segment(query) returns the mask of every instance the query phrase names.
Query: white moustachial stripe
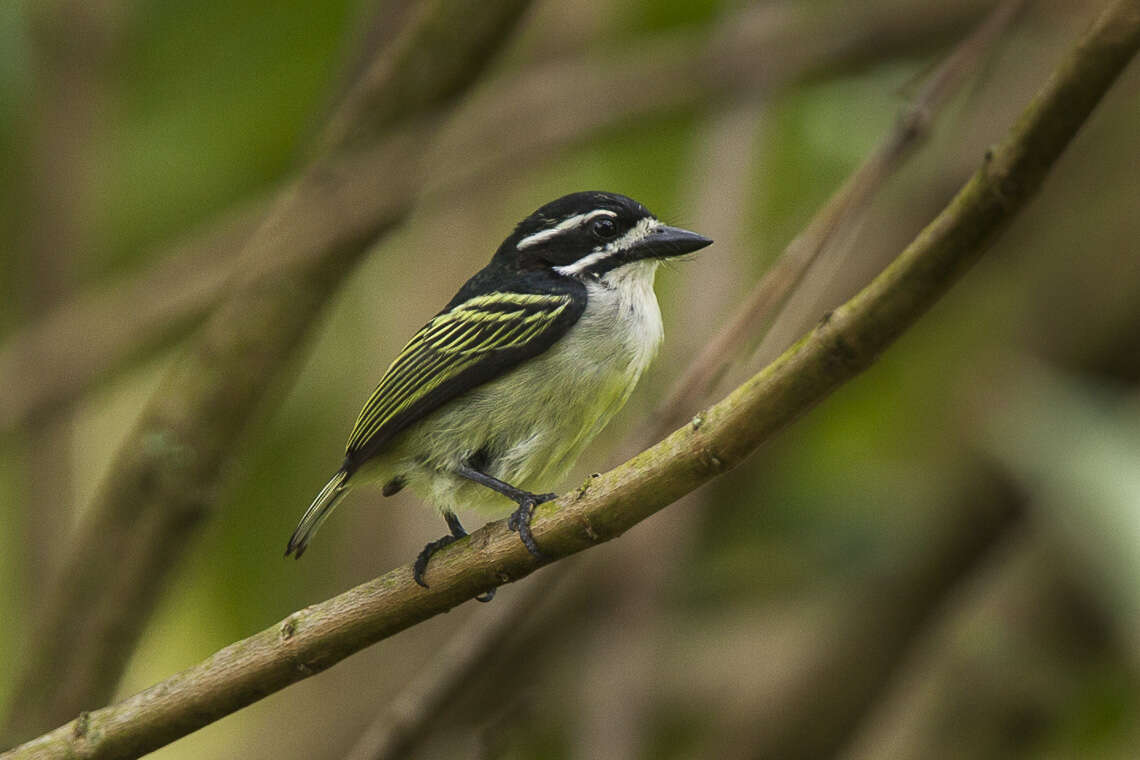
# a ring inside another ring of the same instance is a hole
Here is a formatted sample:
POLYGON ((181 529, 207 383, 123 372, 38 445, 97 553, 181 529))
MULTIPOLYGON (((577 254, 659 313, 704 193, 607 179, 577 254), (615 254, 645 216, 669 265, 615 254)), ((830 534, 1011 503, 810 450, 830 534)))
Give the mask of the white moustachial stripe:
POLYGON ((641 220, 624 234, 597 250, 571 264, 554 268, 555 271, 563 275, 574 275, 579 274, 588 268, 614 254, 628 249, 651 234, 656 229, 663 224, 652 216, 641 220))

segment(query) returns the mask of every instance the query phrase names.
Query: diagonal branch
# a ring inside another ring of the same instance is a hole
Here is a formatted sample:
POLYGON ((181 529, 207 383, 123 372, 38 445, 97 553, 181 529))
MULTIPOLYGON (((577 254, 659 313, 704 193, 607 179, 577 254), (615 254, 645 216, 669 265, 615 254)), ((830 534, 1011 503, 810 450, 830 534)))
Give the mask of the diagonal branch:
POLYGON ((558 586, 564 584, 565 574, 536 580, 519 588, 517 593, 502 600, 490 614, 490 619, 480 616, 479 625, 466 626, 433 654, 430 667, 426 668, 409 681, 389 707, 363 734, 346 755, 346 760, 396 760, 413 755, 416 745, 430 729, 431 723, 437 721, 459 688, 461 683, 485 680, 488 663, 503 647, 503 642, 509 639, 552 593, 557 594, 558 586))
MULTIPOLYGON (((45 0, 29 10, 30 57, 36 83, 30 109, 29 143, 18 160, 24 167, 10 176, 23 178, 24 188, 15 192, 25 198, 27 212, 14 230, 16 255, 8 275, 22 283, 23 306, 37 320, 73 298, 77 265, 93 248, 92 219, 85 211, 101 191, 91 172, 108 105, 114 102, 110 87, 111 69, 123 37, 124 7, 119 0, 45 0)), ((35 590, 41 588, 59 557, 58 527, 72 508, 73 459, 69 454, 74 421, 66 412, 26 430, 26 451, 34 453, 27 458, 25 499, 39 505, 22 516, 25 543, 23 570, 26 598, 34 604, 35 590), (41 452, 53 452, 53 456, 35 456, 41 452)), ((34 361, 21 366, 20 386, 36 386, 51 382, 51 368, 34 361)))
POLYGON ((919 92, 898 117, 893 129, 885 135, 873 152, 802 231, 787 246, 728 323, 710 341, 670 390, 654 428, 654 439, 675 428, 705 400, 710 397, 730 366, 747 353, 742 346, 758 344, 764 330, 812 265, 860 222, 875 195, 929 136, 934 118, 966 79, 980 66, 987 52, 1023 6, 1025 0, 1006 0, 926 78, 919 92))
MULTIPOLYGON (((534 527, 536 539, 550 557, 557 559, 612 539, 673 501, 730 468, 844 382, 857 375, 926 311, 977 259, 1040 187, 1048 171, 1140 46, 1140 0, 1117 0, 1104 12, 1052 76, 1009 134, 950 203, 881 275, 772 364, 662 442, 587 485, 539 508, 534 527)), ((336 597, 294 613, 279 624, 225 648, 198 665, 114 705, 91 712, 7 754, 5 758, 125 758, 150 751, 284 687, 324 669, 367 646, 447 610, 493 587, 531 574, 539 565, 502 521, 497 520, 438 554, 428 572, 429 590, 415 585, 409 567, 402 567, 336 597)))
MULTIPOLYGON (((922 140, 951 99, 991 51, 1025 0, 1004 0, 976 29, 951 50, 942 63, 922 78, 918 93, 867 160, 819 211, 798 241, 824 225, 821 219, 832 220, 827 241, 844 236, 834 228, 853 226, 876 195, 907 161, 926 140, 922 140)), ((645 632, 653 627, 658 610, 645 600, 658 598, 668 568, 675 563, 687 532, 676 527, 679 519, 693 521, 700 511, 690 508, 666 530, 639 531, 620 555, 641 557, 637 562, 624 564, 612 557, 597 569, 618 579, 611 590, 636 603, 622 604, 602 622, 606 651, 593 659, 584 672, 608 674, 615 661, 621 661, 626 683, 646 680, 629 672, 639 666, 654 667, 639 656, 645 632)), ((354 759, 406 756, 438 726, 439 703, 479 684, 458 672, 469 660, 453 667, 437 656, 388 704, 351 753, 354 759), (421 698, 424 692, 432 694, 432 701, 421 698)), ((644 425, 633 428, 616 450, 627 455, 664 437, 712 395, 702 384, 693 384, 694 371, 725 362, 749 336, 742 332, 744 326, 769 322, 787 303, 773 297, 758 305, 752 296, 742 304, 732 324, 741 323, 732 342, 701 353, 644 425)), ((740 213, 740 183, 752 170, 750 161, 741 159, 754 139, 755 119, 751 117, 729 131, 733 136, 725 146, 714 134, 703 140, 702 180, 695 183, 700 205, 713 214, 740 213)), ((612 730, 599 732, 600 725, 610 727, 627 721, 639 725, 637 696, 612 688, 591 706, 590 714, 604 715, 604 721, 586 724, 581 732, 589 743, 583 754, 590 756, 589 745, 606 746, 611 754, 630 756, 637 754, 629 745, 621 749, 612 730), (625 720, 614 720, 620 711, 625 720)), ((445 646, 469 653, 471 640, 483 647, 501 648, 517 626, 491 624, 481 616, 466 619, 445 646)), ((785 271, 800 265, 784 263, 808 245, 792 243, 775 266, 785 271)), ((528 652, 532 659, 548 651, 541 638, 528 652)), ((594 574, 574 574, 575 585, 593 583, 594 574)), ((740 275, 722 267, 714 276, 722 280, 740 275)), ((769 290, 770 277, 765 276, 754 293, 769 290)), ((633 732, 619 730, 617 739, 634 740, 633 732)), ((821 240, 812 253, 835 248, 821 240)), ((713 283, 688 283, 699 292, 713 283)), ((796 278, 790 276, 783 284, 790 291, 796 278)), ((702 218, 698 228, 704 229, 710 220, 702 218)), ((722 231, 714 235, 723 246, 722 231)))
POLYGON ((406 120, 438 111, 474 81, 515 26, 530 0, 438 0, 424 4, 398 41, 384 51, 338 113, 336 124, 359 122, 349 136, 333 128, 321 143, 323 152, 278 198, 244 247, 228 287, 231 297, 216 310, 166 377, 116 459, 90 510, 84 515, 58 578, 45 594, 7 722, 6 734, 26 734, 46 728, 108 698, 173 566, 216 501, 216 493, 246 425, 331 295, 376 237, 401 222, 418 190, 418 160, 426 134, 411 128, 371 149, 358 141, 391 128, 397 117, 406 120), (257 265, 280 251, 292 251, 300 264, 262 276, 257 265), (386 170, 366 177, 350 170, 364 159, 386 170), (347 198, 372 197, 373 204, 348 205, 347 198), (381 104, 394 98, 403 108, 389 109, 381 104), (415 96, 409 95, 408 76, 415 80, 415 96))
MULTIPOLYGON (((730 16, 722 25, 732 33, 699 39, 694 35, 656 37, 596 60, 593 56, 553 62, 506 79, 493 87, 466 110, 457 129, 446 129, 436 145, 426 146, 430 189, 454 198, 481 191, 490 177, 537 161, 613 126, 651 115, 690 108, 710 100, 762 89, 769 92, 805 77, 843 68, 845 63, 870 61, 926 47, 974 20, 987 3, 974 0, 915 8, 915 0, 892 0, 811 13, 763 14, 753 9, 730 16)), ((257 202, 230 212, 185 240, 152 256, 159 263, 139 274, 83 294, 0 342, 0 431, 19 427, 78 397, 103 377, 154 349, 196 321, 222 298, 234 265, 228 254, 247 240, 266 208, 257 202), (25 383, 25 367, 34 364, 46 369, 42 383, 25 383), (91 323, 103 326, 93 333, 91 323)), ((274 271, 296 265, 291 256, 276 254, 260 264, 274 271)), ((374 175, 385 167, 360 163, 345 170, 363 176, 374 175)), ((373 205, 374 198, 349 198, 349 206, 373 205)))

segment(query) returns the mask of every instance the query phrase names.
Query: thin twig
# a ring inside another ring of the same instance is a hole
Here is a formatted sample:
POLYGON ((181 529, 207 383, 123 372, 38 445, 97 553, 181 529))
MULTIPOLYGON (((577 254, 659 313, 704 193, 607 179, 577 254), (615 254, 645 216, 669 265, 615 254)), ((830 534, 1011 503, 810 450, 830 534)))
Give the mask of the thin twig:
POLYGON ((497 654, 504 643, 534 611, 557 583, 564 581, 564 575, 550 575, 531 584, 525 584, 507 598, 500 598, 489 615, 480 615, 476 625, 466 625, 432 656, 429 664, 407 684, 363 734, 346 756, 346 760, 397 760, 409 756, 411 748, 421 740, 433 722, 439 722, 445 705, 452 701, 461 684, 480 677, 489 660, 497 654))
MULTIPOLYGON (((1030 756, 1050 739, 1056 726, 1073 715, 1076 694, 1094 692, 1108 662, 1119 663, 1103 611, 1082 594, 1065 572, 1066 558, 1043 540, 1032 525, 1022 525, 968 580, 968 592, 957 599, 932 629, 924 631, 918 651, 911 654, 890 695, 849 747, 831 756, 847 760, 898 758, 997 760, 1030 756), (999 637, 979 637, 978 631, 1002 631, 999 637)), ((1094 751, 1088 756, 1109 756, 1108 741, 1094 751)))
POLYGON ((941 614, 948 598, 986 564, 993 550, 1024 526, 1021 495, 979 459, 965 463, 948 459, 941 473, 935 464, 932 478, 949 471, 960 487, 948 489, 923 522, 919 540, 906 544, 888 561, 873 566, 865 575, 832 591, 823 615, 806 624, 811 634, 796 636, 778 662, 770 660, 755 688, 734 712, 732 724, 724 727, 709 755, 735 760, 757 757, 802 758, 834 757, 855 733, 889 685, 909 649, 941 614), (841 684, 842 688, 820 690, 820 684, 841 684))
MULTIPOLYGON (((535 538, 549 557, 556 560, 614 538, 673 501, 735 465, 843 383, 864 370, 966 272, 1038 190, 1049 170, 1140 46, 1140 0, 1118 0, 1110 5, 1056 70, 1010 132, 939 216, 866 288, 832 313, 778 360, 705 412, 699 424, 688 424, 652 448, 579 489, 539 508, 534 525, 535 538)), ((539 564, 502 520, 489 524, 434 556, 425 590, 413 581, 410 566, 401 567, 336 597, 294 613, 279 624, 225 648, 199 664, 114 705, 91 712, 7 754, 5 758, 125 758, 150 751, 341 660, 351 654, 497 586, 531 574, 539 564)))
POLYGON ((995 9, 978 29, 952 52, 930 77, 876 149, 815 216, 805 229, 791 241, 735 314, 706 346, 669 393, 657 420, 654 437, 658 438, 679 425, 710 396, 729 367, 742 356, 742 346, 759 343, 761 325, 770 322, 809 268, 831 244, 846 237, 845 232, 858 224, 877 193, 904 163, 906 158, 928 137, 933 119, 960 85, 980 64, 986 53, 1024 4, 1024 0, 1006 0, 995 9))
MULTIPOLYGON (((91 246, 91 218, 84 210, 98 190, 90 170, 108 99, 108 64, 112 59, 121 36, 122 4, 117 0, 50 0, 29 9, 32 62, 36 85, 30 112, 34 125, 29 130, 30 148, 22 153, 25 171, 13 175, 26 177, 25 197, 28 211, 17 234, 18 270, 24 272, 28 281, 22 289, 28 312, 38 320, 71 298, 77 269, 91 246)), ((27 428, 27 501, 38 505, 38 509, 24 511, 24 598, 32 604, 60 558, 59 526, 72 514, 72 417, 66 411, 27 428)), ((52 368, 39 363, 26 363, 21 384, 33 386, 51 382, 52 368)))

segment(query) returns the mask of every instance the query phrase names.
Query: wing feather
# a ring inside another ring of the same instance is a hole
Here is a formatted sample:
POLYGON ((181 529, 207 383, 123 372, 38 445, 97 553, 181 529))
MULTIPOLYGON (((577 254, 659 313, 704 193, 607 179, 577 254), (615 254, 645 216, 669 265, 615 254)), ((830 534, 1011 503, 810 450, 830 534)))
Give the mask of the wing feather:
POLYGON ((353 469, 374 454, 397 433, 453 398, 504 373, 519 363, 548 349, 580 316, 585 304, 568 293, 544 294, 495 292, 467 299, 438 315, 417 332, 395 359, 363 407, 349 436, 346 465, 353 469))

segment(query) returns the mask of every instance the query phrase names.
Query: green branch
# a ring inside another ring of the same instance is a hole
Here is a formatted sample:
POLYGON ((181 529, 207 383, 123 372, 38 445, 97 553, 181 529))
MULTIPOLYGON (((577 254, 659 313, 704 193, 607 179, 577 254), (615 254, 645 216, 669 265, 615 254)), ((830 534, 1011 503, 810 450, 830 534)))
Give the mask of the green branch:
MULTIPOLYGON (((555 560, 613 538, 656 511, 742 461, 753 450, 840 385, 862 371, 964 273, 1039 188, 1047 172, 1140 45, 1140 0, 1118 0, 1105 12, 1048 81, 1001 146, 994 150, 951 203, 878 278, 766 369, 665 440, 617 468, 538 510, 533 532, 546 553, 555 560)), ((539 566, 514 535, 498 520, 436 555, 428 571, 429 590, 414 584, 409 567, 400 568, 334 598, 292 614, 281 623, 226 648, 196 666, 112 706, 89 713, 3 756, 7 758, 126 758, 150 751, 301 679, 311 676, 361 649, 449 609, 494 586, 522 578, 539 566)))

